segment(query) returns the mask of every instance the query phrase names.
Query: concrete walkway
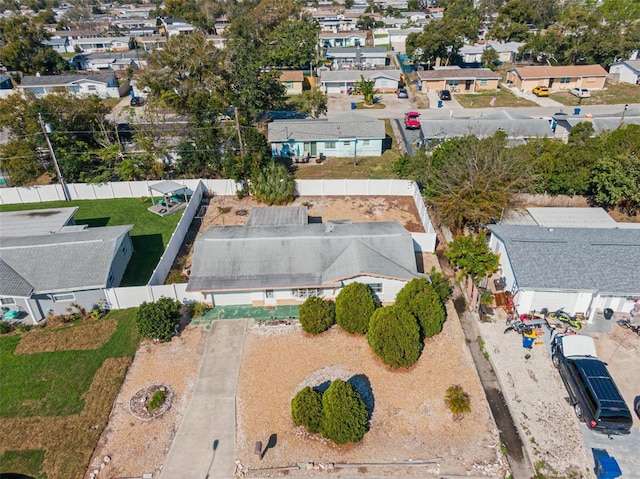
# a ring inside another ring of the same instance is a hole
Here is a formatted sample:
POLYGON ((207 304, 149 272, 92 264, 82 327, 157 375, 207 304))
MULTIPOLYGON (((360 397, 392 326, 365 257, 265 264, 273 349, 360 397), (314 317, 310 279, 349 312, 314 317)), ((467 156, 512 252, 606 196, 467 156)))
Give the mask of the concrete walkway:
POLYGON ((236 433, 235 404, 237 381, 243 350, 245 335, 249 320, 233 320, 213 321, 205 346, 201 362, 198 380, 186 414, 174 439, 160 477, 162 479, 195 479, 232 478, 234 470, 236 433))

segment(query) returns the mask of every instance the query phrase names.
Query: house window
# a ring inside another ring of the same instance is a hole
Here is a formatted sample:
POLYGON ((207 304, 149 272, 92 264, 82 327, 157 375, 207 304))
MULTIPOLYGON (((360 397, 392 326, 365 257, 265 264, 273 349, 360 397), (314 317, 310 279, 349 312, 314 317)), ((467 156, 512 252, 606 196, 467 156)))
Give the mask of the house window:
POLYGON ((336 147, 336 142, 325 142, 325 148, 328 149, 335 149, 336 147))
POLYGON ((113 274, 110 270, 108 277, 108 279, 107 284, 110 285, 113 283, 113 274))
POLYGON ((95 85, 88 85, 88 90, 91 91, 96 91, 97 89, 95 85))
POLYGON ((382 283, 369 283, 368 285, 374 293, 382 293, 383 287, 382 283))
POLYGON ((304 299, 313 296, 318 296, 318 297, 322 296, 322 290, 318 288, 299 288, 293 289, 291 291, 292 296, 297 298, 304 299))
POLYGON ((122 254, 125 255, 126 255, 128 250, 127 247, 126 243, 125 242, 122 246, 122 254))
POLYGON ((565 78, 561 78, 560 83, 565 85, 571 83, 571 78, 569 77, 563 77, 565 78))
POLYGON ((488 80, 486 79, 481 79, 480 81, 480 85, 484 86, 488 85, 488 80))
POLYGON ((75 295, 72 293, 60 293, 56 294, 52 294, 52 298, 54 302, 73 301, 75 300, 75 295))
POLYGON ((292 89, 294 86, 294 82, 292 81, 286 81, 285 80, 284 85, 287 89, 292 89))
POLYGON ((344 141, 343 144, 344 146, 348 146, 350 145, 350 141, 344 141))
POLYGON ((4 306, 17 304, 15 303, 15 298, 6 297, 4 298, 0 298, 0 305, 4 306))
POLYGON ((265 298, 273 298, 274 296, 274 290, 265 290, 265 298))
POLYGON ((363 146, 368 147, 366 146, 370 146, 370 140, 362 140, 362 142, 363 146))

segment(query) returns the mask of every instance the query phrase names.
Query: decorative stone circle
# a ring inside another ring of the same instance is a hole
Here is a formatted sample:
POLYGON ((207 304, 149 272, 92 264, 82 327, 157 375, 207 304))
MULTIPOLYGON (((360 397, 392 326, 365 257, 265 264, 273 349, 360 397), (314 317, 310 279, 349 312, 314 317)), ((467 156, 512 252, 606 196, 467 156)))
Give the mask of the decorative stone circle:
POLYGON ((170 408, 173 397, 173 392, 169 386, 164 384, 151 384, 137 391, 131 398, 129 402, 129 411, 137 419, 145 421, 154 419, 161 416, 170 408), (166 395, 161 405, 153 410, 149 410, 149 404, 153 396, 158 391, 166 391, 166 395))

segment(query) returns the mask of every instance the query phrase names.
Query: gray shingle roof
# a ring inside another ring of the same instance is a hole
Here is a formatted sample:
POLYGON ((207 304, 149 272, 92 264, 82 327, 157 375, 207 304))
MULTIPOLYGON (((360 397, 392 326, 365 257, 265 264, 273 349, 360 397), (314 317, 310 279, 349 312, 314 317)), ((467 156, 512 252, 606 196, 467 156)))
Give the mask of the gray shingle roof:
POLYGON ((500 79, 500 75, 487 68, 461 68, 457 69, 442 69, 423 71, 418 71, 417 73, 419 80, 452 79, 500 79))
POLYGON ((332 224, 312 224, 301 226, 249 227, 240 226, 212 227, 196 240, 191 272, 187 291, 201 291, 239 290, 304 287, 336 286, 339 280, 364 275, 410 280, 418 276, 411 234, 396 222, 377 222, 373 223, 332 224))
POLYGON ((45 86, 50 86, 67 85, 75 83, 82 80, 86 80, 101 83, 108 84, 111 79, 114 78, 114 74, 63 74, 60 75, 23 76, 20 87, 45 86))
POLYGON ((53 208, 36 210, 14 211, 0 212, 0 237, 16 236, 21 237, 27 235, 32 236, 44 234, 47 235, 60 231, 65 225, 72 223, 72 218, 79 207, 64 207, 62 208, 53 208))
MULTIPOLYGON (((131 230, 132 225, 84 229, 78 232, 58 233, 48 235, 2 238, 0 242, 0 260, 31 285, 35 294, 83 290, 105 287, 112 262, 121 237, 131 230)), ((9 289, 6 285, 5 276, 0 276, 0 294, 8 294, 9 289)), ((7 280, 11 280, 15 284, 16 279, 10 277, 10 273, 5 269, 0 273, 7 274, 7 280)))
POLYGON ((489 137, 499 130, 504 131, 508 138, 521 138, 550 137, 554 135, 547 120, 528 117, 503 111, 499 111, 482 117, 468 118, 421 119, 420 124, 424 139, 442 139, 461 136, 474 135, 480 138, 489 137))
POLYGON ((305 206, 273 206, 271 207, 257 207, 251 208, 247 222, 247 226, 274 226, 297 225, 306 225, 308 222, 308 208, 305 206))
POLYGON ((360 80, 362 75, 367 80, 374 80, 378 78, 388 78, 397 81, 401 79, 401 74, 400 70, 349 70, 347 71, 321 71, 320 76, 321 82, 355 82, 360 80))
POLYGON ((30 297, 33 291, 33 287, 21 276, 12 268, 10 266, 0 259, 0 294, 7 296, 30 297))
POLYGON ((535 226, 491 225, 490 229, 505 245, 509 259, 520 289, 595 291, 608 294, 621 294, 636 295, 640 293, 640 230, 628 229, 574 228, 546 228, 535 226))
POLYGON ((307 141, 338 141, 342 139, 385 139, 384 121, 349 113, 331 120, 316 120, 312 119, 296 120, 277 120, 268 124, 268 142, 307 141))

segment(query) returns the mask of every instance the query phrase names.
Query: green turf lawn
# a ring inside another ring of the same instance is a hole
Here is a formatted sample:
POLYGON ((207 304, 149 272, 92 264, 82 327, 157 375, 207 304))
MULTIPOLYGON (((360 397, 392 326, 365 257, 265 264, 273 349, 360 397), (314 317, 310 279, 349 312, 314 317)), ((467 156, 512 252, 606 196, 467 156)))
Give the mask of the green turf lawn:
POLYGON ((20 451, 6 451, 4 454, 0 454, 0 479, 2 476, 2 472, 8 472, 21 471, 20 473, 30 476, 36 479, 46 479, 46 474, 42 471, 42 467, 45 451, 41 450, 24 450, 20 451))
POLYGON ((95 350, 70 350, 23 355, 14 355, 13 353, 20 339, 20 334, 0 337, 0 362, 2 366, 0 374, 0 417, 61 416, 79 413, 84 407, 83 397, 90 385, 97 370, 107 358, 133 357, 139 340, 135 322, 135 313, 137 309, 111 311, 110 316, 118 318, 118 327, 107 343, 95 350))
POLYGON ((19 211, 35 209, 53 208, 77 206, 79 208, 75 215, 76 224, 86 224, 90 227, 125 225, 130 224, 134 225, 131 235, 134 251, 120 286, 146 285, 184 211, 183 210, 163 218, 147 210, 151 203, 151 198, 120 198, 121 199, 60 201, 50 202, 4 205, 0 206, 0 211, 19 211))

